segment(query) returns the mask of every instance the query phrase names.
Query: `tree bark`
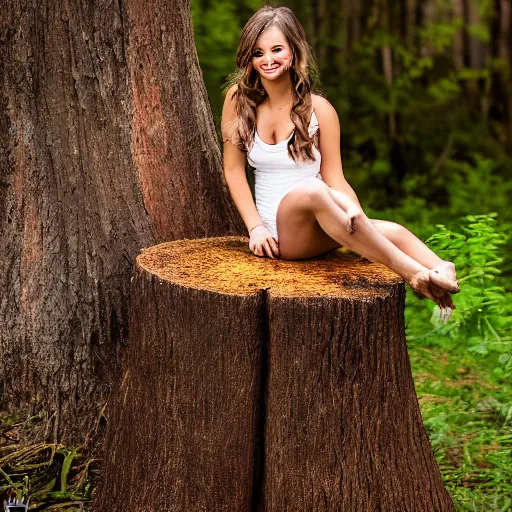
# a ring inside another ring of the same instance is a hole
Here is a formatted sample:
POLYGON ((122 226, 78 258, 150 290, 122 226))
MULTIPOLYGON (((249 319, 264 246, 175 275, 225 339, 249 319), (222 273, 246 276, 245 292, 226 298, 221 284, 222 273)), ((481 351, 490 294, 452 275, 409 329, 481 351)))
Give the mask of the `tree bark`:
POLYGON ((118 372, 119 355, 126 342, 129 281, 134 260, 140 249, 168 239, 244 232, 222 180, 220 152, 193 42, 188 2, 91 2, 68 0, 62 2, 9 0, 3 4, 0 22, 0 291, 0 352, 0 406, 30 414, 45 413, 43 437, 60 442, 81 442, 96 427, 102 406, 118 372))
POLYGON ((255 258, 247 249, 247 238, 226 237, 209 239, 176 241, 146 249, 137 259, 133 282, 129 348, 124 376, 107 409, 108 426, 105 462, 93 509, 97 510, 132 511, 234 510, 239 511, 334 510, 454 511, 431 451, 415 393, 406 347, 403 316, 405 290, 401 279, 385 267, 336 250, 312 260, 290 261, 255 258))

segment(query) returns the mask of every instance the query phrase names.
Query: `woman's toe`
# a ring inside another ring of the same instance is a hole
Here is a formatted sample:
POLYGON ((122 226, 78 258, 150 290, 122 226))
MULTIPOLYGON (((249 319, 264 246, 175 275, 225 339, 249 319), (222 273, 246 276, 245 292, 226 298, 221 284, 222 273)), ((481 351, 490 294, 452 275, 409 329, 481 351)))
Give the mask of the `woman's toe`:
POLYGON ((430 271, 430 279, 433 284, 452 294, 458 293, 460 290, 457 280, 450 279, 445 275, 439 272, 435 268, 430 271))
MULTIPOLYGON (((456 275, 455 265, 450 261, 443 261, 438 265, 433 268, 432 271, 441 276, 443 276, 448 281, 455 284, 458 288, 457 276, 456 275)), ((450 292, 453 293, 458 293, 456 292, 450 292)))

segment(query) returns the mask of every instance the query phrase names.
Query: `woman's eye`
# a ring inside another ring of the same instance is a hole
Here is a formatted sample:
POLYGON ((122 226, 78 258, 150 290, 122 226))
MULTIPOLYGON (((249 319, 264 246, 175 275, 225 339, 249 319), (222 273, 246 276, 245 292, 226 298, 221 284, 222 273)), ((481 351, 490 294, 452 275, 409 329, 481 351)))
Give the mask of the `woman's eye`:
MULTIPOLYGON (((262 52, 260 51, 258 51, 253 54, 253 57, 258 57, 262 56, 262 52)), ((283 51, 282 50, 282 48, 276 48, 272 51, 277 52, 283 51)))

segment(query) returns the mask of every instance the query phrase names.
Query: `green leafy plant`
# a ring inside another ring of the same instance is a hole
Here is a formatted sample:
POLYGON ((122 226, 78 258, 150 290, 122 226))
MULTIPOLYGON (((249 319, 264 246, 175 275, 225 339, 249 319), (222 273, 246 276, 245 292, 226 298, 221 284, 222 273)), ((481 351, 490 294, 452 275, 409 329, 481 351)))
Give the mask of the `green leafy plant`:
POLYGON ((462 216, 451 228, 438 224, 436 233, 427 240, 428 245, 444 258, 453 260, 456 264, 461 292, 453 297, 457 307, 451 321, 444 325, 439 322, 437 307, 419 299, 412 293, 408 292, 406 312, 407 336, 416 387, 426 427, 447 488, 454 499, 458 510, 497 511, 510 511, 512 490, 512 336, 512 295, 507 287, 508 279, 502 277, 503 253, 508 241, 509 226, 499 226, 496 214, 462 216))

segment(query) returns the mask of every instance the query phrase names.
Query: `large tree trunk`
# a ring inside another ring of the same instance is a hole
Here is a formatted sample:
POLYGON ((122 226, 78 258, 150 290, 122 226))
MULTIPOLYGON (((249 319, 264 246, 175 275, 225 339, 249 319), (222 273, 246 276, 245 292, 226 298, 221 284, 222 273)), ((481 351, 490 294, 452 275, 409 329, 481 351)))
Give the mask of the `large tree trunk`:
POLYGON ((33 414, 42 410, 46 415, 46 436, 63 442, 79 442, 94 428, 99 412, 118 371, 119 352, 126 342, 129 281, 133 262, 140 249, 163 240, 244 232, 222 182, 220 153, 193 42, 188 2, 90 2, 75 0, 60 2, 10 0, 3 2, 0 23, 0 296, 1 407, 33 414))
POLYGON ((145 250, 137 259, 133 282, 129 348, 123 378, 109 403, 106 456, 94 510, 115 512, 184 511, 400 511, 449 512, 455 509, 445 490, 422 421, 408 359, 403 321, 404 289, 401 279, 387 268, 338 251, 307 261, 289 261, 255 258, 247 249, 247 238, 227 237, 165 243, 145 250))

